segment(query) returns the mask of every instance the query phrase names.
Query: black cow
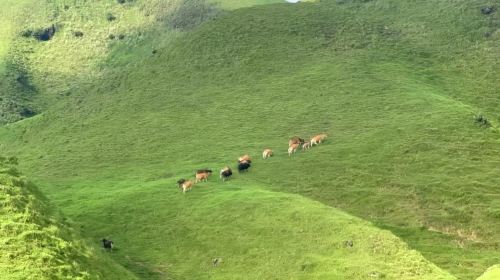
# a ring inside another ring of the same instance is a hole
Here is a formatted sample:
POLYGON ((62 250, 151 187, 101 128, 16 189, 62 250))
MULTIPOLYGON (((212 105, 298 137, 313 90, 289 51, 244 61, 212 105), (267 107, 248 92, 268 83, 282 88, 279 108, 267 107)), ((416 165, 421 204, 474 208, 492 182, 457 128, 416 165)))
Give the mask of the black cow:
POLYGON ((232 172, 231 168, 227 167, 226 167, 222 169, 221 168, 220 174, 220 178, 224 181, 230 177, 231 175, 232 177, 232 172))
POLYGON ((102 239, 103 247, 107 250, 112 250, 113 246, 113 241, 105 239, 102 239))
POLYGON ((250 162, 244 161, 238 163, 238 170, 240 173, 243 172, 248 171, 248 170, 251 166, 250 162))

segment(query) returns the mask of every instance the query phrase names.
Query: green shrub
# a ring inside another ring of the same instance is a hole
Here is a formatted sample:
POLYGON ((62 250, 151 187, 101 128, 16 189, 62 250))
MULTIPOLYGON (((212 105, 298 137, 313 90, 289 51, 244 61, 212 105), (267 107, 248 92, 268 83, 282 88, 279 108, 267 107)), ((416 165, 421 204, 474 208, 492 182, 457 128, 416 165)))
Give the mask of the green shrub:
POLYGON ((490 127, 491 125, 490 121, 483 115, 481 114, 479 114, 474 117, 475 124, 476 123, 483 127, 490 127))

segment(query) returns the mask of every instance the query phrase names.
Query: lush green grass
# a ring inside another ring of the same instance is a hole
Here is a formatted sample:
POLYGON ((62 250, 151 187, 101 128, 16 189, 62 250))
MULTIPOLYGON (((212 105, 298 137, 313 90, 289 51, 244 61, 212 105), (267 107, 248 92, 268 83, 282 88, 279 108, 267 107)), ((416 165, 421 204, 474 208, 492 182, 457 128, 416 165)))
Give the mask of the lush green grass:
POLYGON ((177 279, 366 279, 372 273, 391 279, 444 279, 453 278, 425 260, 416 251, 409 251, 406 245, 387 231, 382 231, 359 219, 299 196, 272 192, 260 188, 242 175, 223 184, 212 178, 211 182, 196 185, 192 191, 184 195, 167 179, 134 184, 130 182, 82 183, 75 186, 72 199, 64 203, 65 211, 86 226, 82 229, 86 235, 97 238, 103 235, 112 235, 119 249, 114 254, 115 258, 143 279, 162 279, 169 277, 177 279), (219 257, 223 260, 219 266, 213 268, 211 260, 219 257), (348 240, 353 240, 354 245, 351 249, 343 243, 348 240), (107 190, 99 195, 93 194, 97 189, 107 190), (97 215, 102 215, 105 219, 95 220, 97 215), (87 201, 84 205, 77 201, 87 201))
POLYGON ((0 16, 0 24, 2 25, 2 29, 0 31, 0 38, 3 38, 0 41, 0 74, 2 74, 4 70, 4 59, 3 59, 6 55, 8 51, 13 31, 12 32, 13 26, 12 27, 13 20, 9 16, 15 13, 12 11, 18 7, 12 5, 12 3, 18 1, 8 1, 8 5, 13 8, 9 9, 2 9, 0 16))
MULTIPOLYGON (((191 278, 203 272, 218 249, 236 259, 233 267, 226 263, 207 277, 220 278, 252 270, 244 255, 265 253, 266 239, 255 239, 259 229, 245 213, 230 203, 232 199, 273 214, 268 218, 290 217, 291 204, 279 204, 280 197, 290 197, 297 205, 308 204, 300 214, 309 217, 317 205, 299 197, 273 193, 269 190, 300 194, 365 219, 395 233, 425 257, 463 280, 475 278, 491 265, 500 262, 499 187, 499 99, 495 85, 499 70, 499 13, 484 17, 478 10, 486 1, 378 1, 326 1, 315 3, 264 5, 224 12, 220 17, 186 33, 170 30, 164 22, 152 21, 146 14, 155 2, 142 1, 124 6, 103 2, 102 6, 84 6, 59 16, 61 21, 84 24, 97 35, 81 40, 77 51, 65 51, 79 39, 71 37, 71 28, 64 28, 49 44, 38 44, 27 57, 34 62, 32 76, 42 90, 41 100, 47 104, 44 114, 0 129, 0 147, 21 158, 21 167, 41 185, 43 190, 65 213, 82 224, 86 236, 94 238, 109 234, 123 244, 115 258, 143 277, 191 278), (229 186, 214 182, 182 197, 174 188, 175 180, 192 175, 194 169, 209 167, 217 170, 247 152, 257 157, 265 146, 275 149, 276 156, 268 161, 256 160, 251 172, 228 185, 240 191, 220 190, 229 186), (257 253, 244 251, 237 242, 211 249, 210 239, 221 241, 222 236, 191 228, 214 227, 234 235, 243 234, 231 225, 247 229, 246 238, 254 238, 257 253), (325 131, 331 136, 325 144, 306 153, 286 157, 287 138, 294 135, 308 136, 325 131), (108 24, 104 18, 94 21, 93 11, 100 15, 110 8, 130 15, 117 30, 127 33, 126 40, 106 42, 108 24), (474 123, 474 114, 484 113, 493 126, 487 129, 474 123), (182 234, 191 231, 198 233, 187 242, 182 234), (246 218, 241 225, 231 221, 238 215, 246 218), (78 18, 78 11, 90 14, 78 18), (220 200, 220 208, 211 206, 220 200), (174 241, 166 240, 165 231, 174 241), (271 202, 261 196, 272 196, 271 202)), ((301 262, 288 257, 284 265, 274 271, 264 262, 254 264, 270 275, 278 271, 292 273, 301 262)), ((286 241, 297 245, 294 255, 326 247, 304 247, 301 235, 286 241)), ((399 265, 391 263, 389 279, 398 279, 399 265)), ((281 236, 273 236, 274 251, 284 249, 281 236)), ((319 268, 329 261, 326 253, 317 259, 319 268)), ((284 222, 275 222, 276 230, 293 226, 284 222)), ((277 262, 277 255, 270 255, 272 265, 277 262)))
POLYGON ((491 280, 500 279, 500 265, 497 265, 490 267, 482 276, 477 279, 478 280, 491 280))
POLYGON ((80 237, 72 230, 67 222, 61 222, 49 208, 46 200, 31 183, 20 177, 17 171, 6 163, 5 157, 0 159, 0 278, 12 280, 45 279, 136 279, 132 274, 112 261, 103 253, 89 247, 85 243, 80 241, 80 237))

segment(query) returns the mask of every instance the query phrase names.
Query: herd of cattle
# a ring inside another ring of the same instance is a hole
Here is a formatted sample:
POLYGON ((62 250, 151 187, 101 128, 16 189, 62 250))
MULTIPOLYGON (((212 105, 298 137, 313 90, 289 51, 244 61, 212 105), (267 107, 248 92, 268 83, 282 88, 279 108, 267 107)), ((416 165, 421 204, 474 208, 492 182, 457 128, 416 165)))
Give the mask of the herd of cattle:
MULTIPOLYGON (((313 136, 310 141, 306 141, 301 138, 296 136, 291 138, 289 141, 288 155, 291 156, 291 154, 295 153, 299 147, 302 147, 302 150, 307 150, 313 146, 322 143, 327 137, 326 133, 313 136)), ((194 181, 192 180, 181 179, 177 181, 178 186, 182 191, 184 193, 192 189, 193 185, 199 182, 207 181, 209 177, 212 173, 212 170, 208 169, 196 170, 194 181)), ((238 172, 243 172, 247 171, 251 166, 251 159, 249 155, 245 155, 238 158, 238 172)), ((230 178, 233 173, 230 167, 226 166, 220 170, 220 178, 224 181, 230 178)), ((270 149, 265 149, 262 154, 263 160, 273 156, 273 151, 270 149)))

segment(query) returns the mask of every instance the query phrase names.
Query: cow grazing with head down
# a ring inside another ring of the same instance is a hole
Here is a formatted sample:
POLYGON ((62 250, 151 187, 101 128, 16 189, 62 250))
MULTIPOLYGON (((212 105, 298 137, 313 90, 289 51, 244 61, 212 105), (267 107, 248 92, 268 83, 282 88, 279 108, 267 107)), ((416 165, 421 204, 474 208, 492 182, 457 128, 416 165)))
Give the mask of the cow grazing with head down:
POLYGON ((262 157, 263 155, 263 159, 266 159, 273 156, 273 151, 270 149, 265 149, 263 152, 262 157))
POLYGON ((244 155, 240 157, 239 157, 238 161, 239 163, 244 162, 246 162, 251 163, 251 159, 249 155, 247 154, 244 155))
POLYGON ((232 177, 232 172, 231 168, 226 166, 227 167, 222 168, 220 172, 220 177, 224 182, 227 178, 228 180, 231 175, 232 177))
POLYGON ((180 179, 181 180, 177 181, 178 186, 183 192, 184 194, 187 191, 191 190, 194 183, 190 180, 180 179))
POLYGON ((290 157, 292 153, 295 153, 298 148, 300 144, 299 143, 296 143, 292 144, 288 149, 288 153, 290 157))
POLYGON ((201 181, 208 181, 208 177, 212 174, 212 170, 207 169, 203 169, 201 170, 197 170, 195 174, 195 183, 197 183, 201 181))
POLYGON ((317 135, 311 138, 310 143, 311 141, 311 146, 320 144, 321 143, 327 138, 327 134, 321 134, 317 135))
POLYGON ((305 141, 305 140, 297 136, 295 136, 291 138, 288 143, 290 148, 293 144, 298 144, 300 145, 304 143, 305 141))
POLYGON ((251 166, 250 162, 246 161, 243 161, 238 163, 238 170, 240 173, 243 172, 248 171, 248 170, 251 166))

